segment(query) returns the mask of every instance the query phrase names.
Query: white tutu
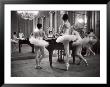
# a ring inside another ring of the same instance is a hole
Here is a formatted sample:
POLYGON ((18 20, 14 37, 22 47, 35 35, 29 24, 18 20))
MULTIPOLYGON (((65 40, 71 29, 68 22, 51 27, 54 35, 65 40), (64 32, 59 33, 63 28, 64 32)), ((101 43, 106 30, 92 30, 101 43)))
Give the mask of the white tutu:
POLYGON ((56 41, 57 43, 67 41, 75 41, 76 40, 76 36, 74 35, 62 35, 64 36, 59 36, 56 41))
POLYGON ((30 40, 30 43, 35 45, 36 46, 40 46, 45 47, 49 45, 49 43, 42 39, 34 38, 35 37, 30 37, 29 42, 30 40))
POLYGON ((96 43, 98 41, 96 39, 92 39, 91 41, 91 39, 86 37, 87 38, 80 39, 75 42, 73 42, 73 45, 83 45, 83 47, 87 47, 96 43))
POLYGON ((74 46, 79 45, 82 45, 83 42, 81 38, 80 40, 77 40, 71 44, 74 46))

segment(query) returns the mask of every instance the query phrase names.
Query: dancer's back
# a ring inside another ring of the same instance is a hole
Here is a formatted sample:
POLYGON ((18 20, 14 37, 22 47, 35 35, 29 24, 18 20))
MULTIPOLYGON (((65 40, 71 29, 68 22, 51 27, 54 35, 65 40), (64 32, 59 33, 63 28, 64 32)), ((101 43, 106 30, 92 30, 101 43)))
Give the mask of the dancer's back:
POLYGON ((43 39, 45 37, 44 32, 41 28, 40 30, 35 31, 34 34, 35 38, 39 39, 43 39))

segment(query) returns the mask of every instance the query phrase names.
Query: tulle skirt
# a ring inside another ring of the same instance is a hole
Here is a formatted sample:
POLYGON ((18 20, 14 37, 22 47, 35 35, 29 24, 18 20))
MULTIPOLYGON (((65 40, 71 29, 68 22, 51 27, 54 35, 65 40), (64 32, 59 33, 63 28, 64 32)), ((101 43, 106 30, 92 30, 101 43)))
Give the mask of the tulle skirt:
POLYGON ((56 41, 57 43, 61 42, 62 43, 72 41, 76 40, 76 39, 75 35, 61 35, 63 36, 59 36, 56 41))
POLYGON ((48 42, 42 39, 31 37, 30 37, 29 41, 31 42, 29 43, 36 45, 34 46, 38 46, 45 47, 49 45, 49 43, 48 42))
POLYGON ((76 45, 82 45, 83 47, 87 47, 95 44, 97 41, 96 39, 92 39, 85 37, 87 38, 79 39, 75 42, 73 42, 74 47, 76 45))
POLYGON ((94 45, 97 41, 97 39, 92 39, 94 38, 90 39, 92 38, 83 38, 82 41, 82 45, 86 47, 94 45))
POLYGON ((90 40, 89 38, 82 38, 78 37, 80 38, 76 37, 79 39, 74 42, 73 41, 73 45, 86 45, 84 46, 88 45, 88 44, 90 40))

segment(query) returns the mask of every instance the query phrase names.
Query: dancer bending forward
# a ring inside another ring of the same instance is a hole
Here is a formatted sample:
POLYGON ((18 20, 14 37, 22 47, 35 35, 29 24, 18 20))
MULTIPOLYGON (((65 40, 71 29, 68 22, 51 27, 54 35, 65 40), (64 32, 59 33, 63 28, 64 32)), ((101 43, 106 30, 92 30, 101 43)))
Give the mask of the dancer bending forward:
POLYGON ((82 60, 83 60, 86 66, 88 66, 87 60, 83 57, 81 53, 82 51, 82 47, 87 46, 89 43, 90 39, 88 38, 81 38, 80 34, 77 32, 77 31, 73 30, 72 34, 75 35, 77 40, 75 42, 74 41, 72 45, 75 46, 76 46, 75 55, 76 57, 77 55, 80 59, 80 62, 78 63, 79 65, 82 60))
POLYGON ((74 35, 70 35, 71 27, 71 26, 68 20, 68 15, 66 14, 64 14, 62 18, 63 20, 63 25, 61 25, 61 32, 63 33, 62 36, 59 36, 56 41, 58 44, 59 42, 63 43, 64 47, 65 55, 66 59, 65 57, 66 61, 66 70, 68 70, 69 66, 69 53, 70 55, 69 48, 69 43, 70 41, 74 41, 75 40, 75 36, 74 35))
POLYGON ((29 40, 31 44, 34 44, 36 56, 35 60, 36 58, 36 64, 35 68, 37 69, 41 69, 40 63, 42 59, 43 57, 44 59, 44 49, 47 45, 48 47, 48 42, 47 42, 44 40, 42 39, 45 38, 45 34, 43 30, 42 29, 42 24, 37 24, 37 28, 34 30, 33 34, 30 38, 29 40))
POLYGON ((90 55, 90 51, 94 56, 95 54, 95 53, 92 49, 93 46, 97 43, 98 39, 94 33, 92 28, 91 30, 90 28, 90 31, 87 37, 85 37, 89 39, 89 43, 90 44, 86 45, 87 50, 85 56, 89 56, 90 55))

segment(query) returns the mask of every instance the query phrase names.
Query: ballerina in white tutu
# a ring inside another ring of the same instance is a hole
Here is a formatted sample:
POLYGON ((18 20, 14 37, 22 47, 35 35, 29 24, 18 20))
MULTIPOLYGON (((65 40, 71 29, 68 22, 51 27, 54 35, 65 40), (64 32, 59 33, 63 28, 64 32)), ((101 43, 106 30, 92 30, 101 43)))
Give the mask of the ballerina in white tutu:
POLYGON ((40 63, 42 59, 43 57, 44 59, 44 48, 49 45, 48 42, 47 42, 44 40, 42 39, 46 37, 45 34, 45 32, 41 29, 42 25, 43 24, 37 24, 37 27, 39 27, 35 29, 33 33, 33 36, 32 34, 29 40, 31 44, 34 44, 36 56, 35 60, 36 58, 36 64, 35 68, 37 69, 41 69, 40 63))
POLYGON ((82 55, 81 53, 82 51, 82 47, 86 47, 88 51, 92 52, 95 56, 95 54, 91 49, 91 45, 95 44, 97 41, 96 36, 93 35, 93 34, 86 36, 88 37, 81 38, 81 37, 77 31, 73 30, 72 34, 76 35, 77 40, 74 42, 73 41, 73 46, 76 46, 76 50, 75 55, 79 57, 80 59, 79 65, 82 60, 85 62, 86 66, 88 65, 87 61, 86 60, 82 55), (95 37, 95 38, 94 39, 94 37, 95 37))
POLYGON ((83 60, 86 66, 88 66, 87 60, 83 57, 81 53, 82 51, 82 46, 86 45, 85 46, 88 44, 89 40, 89 38, 84 38, 82 39, 80 35, 77 31, 73 30, 72 34, 76 36, 77 40, 73 42, 73 44, 71 45, 76 46, 75 55, 76 56, 80 58, 80 62, 77 64, 81 64, 79 63, 83 60))
POLYGON ((64 14, 62 18, 63 20, 63 25, 61 25, 60 29, 61 27, 61 33, 63 33, 62 36, 59 36, 56 41, 58 44, 59 42, 63 43, 64 47, 65 54, 66 60, 66 70, 68 70, 69 66, 69 54, 70 56, 69 47, 69 43, 70 41, 74 41, 75 40, 75 36, 70 34, 71 32, 70 33, 71 29, 71 26, 68 20, 68 15, 66 14, 64 14))

